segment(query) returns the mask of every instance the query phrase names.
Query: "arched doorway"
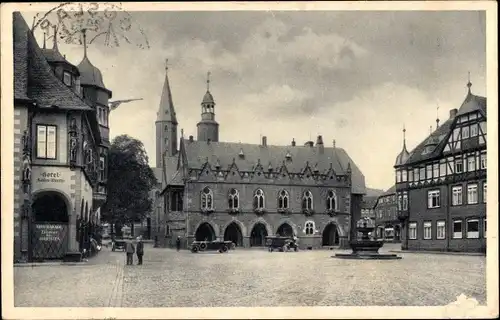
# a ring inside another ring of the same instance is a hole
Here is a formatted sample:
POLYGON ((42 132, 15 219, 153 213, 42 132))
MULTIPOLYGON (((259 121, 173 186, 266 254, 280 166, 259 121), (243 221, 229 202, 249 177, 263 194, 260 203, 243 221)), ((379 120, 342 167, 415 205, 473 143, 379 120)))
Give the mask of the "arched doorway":
POLYGON ((252 229, 250 237, 250 246, 264 246, 266 242, 266 238, 268 235, 267 229, 266 229, 265 225, 261 223, 256 223, 252 229))
POLYGON ((43 192, 35 196, 32 207, 34 219, 33 231, 31 234, 31 243, 32 245, 31 252, 33 260, 56 259, 60 259, 67 253, 67 239, 69 224, 68 205, 64 196, 57 192, 43 192))
POLYGON ((338 246, 339 244, 339 235, 336 224, 332 223, 329 223, 325 228, 322 235, 322 245, 325 246, 338 246))
POLYGON ((243 246, 243 236, 240 228, 236 222, 232 222, 226 227, 224 235, 224 240, 227 241, 232 241, 236 246, 241 247, 243 246))
POLYGON ((205 222, 204 221, 197 229, 195 233, 195 240, 198 241, 214 241, 216 238, 215 232, 213 228, 209 223, 205 222))
POLYGON ((280 226, 277 230, 276 234, 283 237, 292 237, 293 235, 293 229, 288 223, 284 223, 280 225, 280 226))

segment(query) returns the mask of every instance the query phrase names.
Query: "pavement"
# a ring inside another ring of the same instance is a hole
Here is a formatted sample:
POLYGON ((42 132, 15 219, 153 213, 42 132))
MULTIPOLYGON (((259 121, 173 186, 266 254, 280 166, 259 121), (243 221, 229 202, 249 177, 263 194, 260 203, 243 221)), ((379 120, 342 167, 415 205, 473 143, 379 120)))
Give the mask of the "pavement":
MULTIPOLYGON (((440 306, 455 301, 460 294, 477 299, 480 304, 486 304, 486 260, 484 256, 470 256, 399 253, 403 260, 344 260, 330 258, 336 253, 348 253, 344 250, 319 250, 282 253, 278 252, 269 253, 266 249, 256 250, 238 249, 225 254, 214 252, 194 253, 153 247, 146 243, 143 265, 125 266, 125 253, 103 248, 99 255, 84 263, 70 266, 64 265, 54 265, 14 268, 14 302, 16 307, 211 307, 334 306, 440 306)), ((397 249, 395 245, 389 244, 380 250, 386 252, 397 249)))

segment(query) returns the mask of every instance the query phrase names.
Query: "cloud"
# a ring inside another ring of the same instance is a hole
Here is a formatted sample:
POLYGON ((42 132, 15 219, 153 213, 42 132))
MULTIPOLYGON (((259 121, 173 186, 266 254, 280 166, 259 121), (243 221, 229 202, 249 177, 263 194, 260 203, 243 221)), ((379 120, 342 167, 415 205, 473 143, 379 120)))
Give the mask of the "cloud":
MULTIPOLYGON (((106 47, 102 41, 94 43, 88 47, 89 59, 102 71, 105 83, 113 92, 113 99, 140 98, 144 100, 122 105, 110 114, 111 137, 126 133, 143 141, 154 166, 155 155, 155 120, 165 76, 165 59, 169 59, 169 78, 180 129, 184 128, 185 136, 196 135, 196 124, 200 118, 200 102, 206 90, 206 72, 212 71, 210 89, 216 101, 216 118, 220 125, 220 140, 259 143, 261 135, 267 135, 269 144, 290 144, 293 137, 301 144, 322 134, 328 146, 335 138, 339 147, 344 147, 364 172, 368 186, 387 189, 394 182, 392 163, 402 147, 402 125, 406 125, 407 146, 412 148, 428 135, 430 125, 435 126, 436 109, 439 104, 439 116, 444 122, 450 109, 459 107, 466 93, 467 71, 471 72, 474 94, 486 95, 485 14, 480 12, 323 11, 281 12, 247 11, 241 12, 132 12, 132 21, 142 28, 151 46, 150 50, 141 50, 135 44, 144 36, 135 29, 129 34, 132 45, 122 42, 119 48, 106 47)), ((78 64, 83 56, 82 46, 62 44, 58 46, 71 63, 78 64)), ((32 22, 32 15, 25 14, 26 21, 32 22)), ((40 44, 44 34, 36 32, 40 44)))

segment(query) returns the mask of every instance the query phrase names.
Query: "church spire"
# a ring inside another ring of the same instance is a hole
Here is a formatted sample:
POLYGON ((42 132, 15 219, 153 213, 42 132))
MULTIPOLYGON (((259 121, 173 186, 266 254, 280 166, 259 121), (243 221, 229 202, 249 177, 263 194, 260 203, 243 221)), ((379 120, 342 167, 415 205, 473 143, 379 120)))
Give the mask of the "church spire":
POLYGON ((176 117, 176 115, 172 99, 172 94, 170 88, 168 74, 168 59, 166 59, 165 66, 165 78, 159 107, 157 115, 157 122, 164 121, 168 121, 174 124, 178 124, 176 117))

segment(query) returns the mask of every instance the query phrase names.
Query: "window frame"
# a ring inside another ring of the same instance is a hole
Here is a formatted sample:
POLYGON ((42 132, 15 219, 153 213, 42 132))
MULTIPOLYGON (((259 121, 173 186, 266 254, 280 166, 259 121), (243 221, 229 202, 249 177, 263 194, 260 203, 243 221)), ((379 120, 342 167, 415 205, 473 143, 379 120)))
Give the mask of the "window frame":
POLYGON ((446 239, 446 221, 444 220, 439 220, 437 221, 436 222, 436 239, 441 240, 446 239))
POLYGON ((313 195, 311 191, 309 190, 307 190, 303 192, 302 201, 302 209, 305 210, 313 210, 314 206, 313 195))
POLYGON ((73 85, 73 77, 71 73, 67 71, 63 71, 63 77, 62 81, 64 85, 68 87, 72 87, 73 85), (69 76, 69 85, 66 81, 66 76, 69 76))
POLYGON ((452 186, 452 196, 451 198, 452 202, 452 206, 459 206, 463 205, 463 186, 461 185, 455 185, 457 186, 452 186), (459 190, 459 198, 458 196, 458 192, 455 191, 459 190), (460 201, 457 203, 456 203, 456 199, 460 201), (457 198, 455 198, 455 196, 457 193, 457 198))
POLYGON ((258 189, 254 191, 253 200, 254 200, 253 203, 254 209, 265 209, 265 194, 263 190, 259 188, 260 189, 258 189), (257 194, 259 193, 259 190, 261 194, 257 194))
POLYGON ((428 190, 427 193, 428 197, 427 198, 427 208, 430 209, 434 209, 439 208, 441 207, 440 190, 438 189, 434 189, 432 190, 428 190), (438 196, 434 197, 434 198, 438 199, 436 200, 437 204, 436 205, 432 205, 431 199, 432 199, 431 197, 433 194, 438 196))
POLYGON ((486 158, 487 160, 486 152, 482 152, 480 155, 480 167, 479 165, 480 170, 484 170, 487 169, 487 162, 486 158))
POLYGON ((467 204, 478 204, 479 202, 478 188, 478 184, 476 183, 469 183, 471 184, 467 184, 467 204), (471 202, 471 193, 473 196, 475 193, 475 198, 474 200, 473 198, 471 202), (475 192, 476 193, 470 191, 472 191, 475 190, 475 192))
POLYGON ((214 210, 213 191, 210 187, 206 186, 201 190, 201 192, 200 207, 202 211, 209 210, 214 210), (205 191, 208 190, 208 193, 205 191))
POLYGON ((464 163, 463 158, 456 158, 454 162, 455 167, 453 172, 457 174, 464 173, 464 163), (460 168, 460 170, 457 169, 460 168))
POLYGON ((485 182, 487 181, 483 182, 483 196, 482 194, 483 199, 483 203, 487 203, 487 182, 485 182))
POLYGON ((228 197, 228 206, 230 210, 239 210, 239 203, 240 205, 239 196, 239 192, 236 188, 232 188, 229 190, 228 197), (236 193, 232 194, 233 190, 236 193), (235 199, 236 201, 236 207, 235 204, 235 199))
POLYGON ((305 222, 304 226, 304 230, 306 235, 314 235, 315 233, 315 222, 311 220, 309 220, 305 222))
POLYGON ((417 222, 409 222, 408 227, 408 236, 409 240, 417 240, 418 236, 418 226, 417 222), (412 234, 413 233, 415 234, 412 234))
POLYGON ((476 157, 473 155, 467 157, 467 172, 477 171, 476 170, 476 157))
POLYGON ((466 219, 466 238, 469 239, 479 239, 479 232, 480 228, 479 223, 479 219, 477 218, 470 218, 466 219), (477 231, 469 231, 469 224, 470 222, 474 222, 477 223, 477 231), (475 233, 473 235, 469 235, 469 233, 473 233, 471 232, 475 233))
POLYGON ((36 158, 38 159, 53 160, 57 160, 58 146, 58 126, 56 125, 38 123, 40 124, 36 124, 36 158), (49 156, 49 128, 54 128, 54 146, 53 151, 54 157, 49 156), (40 155, 40 145, 41 141, 40 136, 40 132, 39 130, 43 127, 45 131, 44 137, 44 141, 41 142, 44 143, 45 155, 40 155))
POLYGON ((337 202, 337 196, 335 191, 333 190, 328 190, 327 195, 327 210, 330 211, 338 211, 337 202), (332 200, 333 202, 333 207, 332 204, 332 200))
POLYGON ((452 222, 451 226, 452 228, 452 239, 463 239, 464 233, 463 219, 454 219, 452 222), (460 224, 460 234, 458 237, 458 232, 455 231, 455 226, 456 224, 460 224))
POLYGON ((286 210, 290 208, 290 203, 289 199, 290 199, 288 191, 284 189, 281 189, 278 193, 278 209, 285 210, 286 210), (286 207, 285 204, 285 199, 286 201, 286 207), (285 194, 283 195, 282 193, 284 192, 285 194))
POLYGON ((432 240, 432 221, 424 221, 423 224, 423 239, 426 240, 432 240), (427 233, 428 230, 428 235, 427 233))

